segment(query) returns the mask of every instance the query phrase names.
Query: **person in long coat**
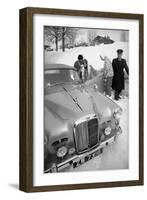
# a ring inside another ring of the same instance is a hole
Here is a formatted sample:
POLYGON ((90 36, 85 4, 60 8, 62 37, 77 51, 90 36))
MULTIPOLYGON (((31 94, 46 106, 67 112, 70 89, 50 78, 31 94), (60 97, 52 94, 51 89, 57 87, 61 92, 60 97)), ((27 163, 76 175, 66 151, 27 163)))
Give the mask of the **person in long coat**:
POLYGON ((100 55, 101 60, 104 61, 103 75, 104 87, 104 91, 106 96, 111 97, 112 84, 112 80, 114 73, 113 75, 113 70, 111 60, 106 56, 104 56, 104 57, 100 55))
POLYGON ((117 58, 113 59, 112 64, 114 74, 112 82, 112 88, 115 92, 115 100, 119 100, 120 98, 120 94, 121 92, 125 87, 124 70, 126 71, 129 76, 129 69, 127 65, 126 60, 122 58, 123 51, 122 49, 118 49, 117 52, 117 58))

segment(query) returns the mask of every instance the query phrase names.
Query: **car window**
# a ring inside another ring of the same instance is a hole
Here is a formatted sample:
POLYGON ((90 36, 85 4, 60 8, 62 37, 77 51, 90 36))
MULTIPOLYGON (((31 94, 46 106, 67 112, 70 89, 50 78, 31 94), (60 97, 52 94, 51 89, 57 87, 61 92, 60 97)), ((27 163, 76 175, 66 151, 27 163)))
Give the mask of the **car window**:
POLYGON ((52 86, 56 84, 65 83, 72 82, 76 82, 80 81, 79 77, 76 71, 71 69, 56 69, 58 70, 54 69, 56 70, 52 69, 54 70, 50 69, 52 70, 47 70, 45 71, 44 80, 45 88, 49 86, 52 86))

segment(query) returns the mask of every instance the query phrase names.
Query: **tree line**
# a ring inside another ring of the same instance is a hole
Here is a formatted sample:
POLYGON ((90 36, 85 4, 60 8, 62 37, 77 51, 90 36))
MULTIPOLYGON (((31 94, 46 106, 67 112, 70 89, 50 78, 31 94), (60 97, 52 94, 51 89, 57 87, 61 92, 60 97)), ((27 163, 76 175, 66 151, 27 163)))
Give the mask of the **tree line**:
POLYGON ((75 40, 78 29, 76 28, 65 27, 53 26, 45 26, 44 31, 45 41, 52 42, 50 43, 55 43, 56 49, 57 52, 59 48, 58 42, 61 41, 62 41, 62 50, 64 53, 65 49, 65 44, 66 40, 68 40, 68 44, 74 45, 73 44, 75 40))

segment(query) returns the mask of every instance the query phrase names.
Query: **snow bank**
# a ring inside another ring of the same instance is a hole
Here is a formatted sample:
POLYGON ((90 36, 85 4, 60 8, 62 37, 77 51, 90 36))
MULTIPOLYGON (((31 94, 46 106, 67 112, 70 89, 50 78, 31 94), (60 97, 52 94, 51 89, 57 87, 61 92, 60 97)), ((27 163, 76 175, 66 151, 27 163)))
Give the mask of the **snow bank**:
POLYGON ((88 60, 89 64, 93 66, 96 70, 103 68, 103 60, 102 62, 99 56, 101 55, 104 56, 108 56, 111 60, 117 56, 116 51, 119 47, 120 48, 124 50, 124 54, 123 56, 128 62, 128 43, 126 42, 116 42, 112 44, 103 44, 95 46, 83 47, 79 47, 71 49, 66 49, 65 53, 60 50, 58 52, 52 51, 54 52, 45 52, 45 64, 53 63, 57 63, 70 65, 73 66, 75 61, 76 61, 79 54, 81 54, 88 60))

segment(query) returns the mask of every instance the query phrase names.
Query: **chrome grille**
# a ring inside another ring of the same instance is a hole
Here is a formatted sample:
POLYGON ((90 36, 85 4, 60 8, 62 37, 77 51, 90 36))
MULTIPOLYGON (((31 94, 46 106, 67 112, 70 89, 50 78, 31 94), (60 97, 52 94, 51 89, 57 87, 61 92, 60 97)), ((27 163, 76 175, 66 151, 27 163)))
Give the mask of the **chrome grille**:
POLYGON ((76 146, 77 152, 80 153, 85 151, 94 146, 98 143, 98 120, 95 115, 93 115, 81 119, 75 123, 74 130, 76 146))
POLYGON ((97 144, 98 140, 98 120, 97 119, 93 119, 89 121, 88 124, 88 129, 89 143, 89 147, 95 146, 97 144))

